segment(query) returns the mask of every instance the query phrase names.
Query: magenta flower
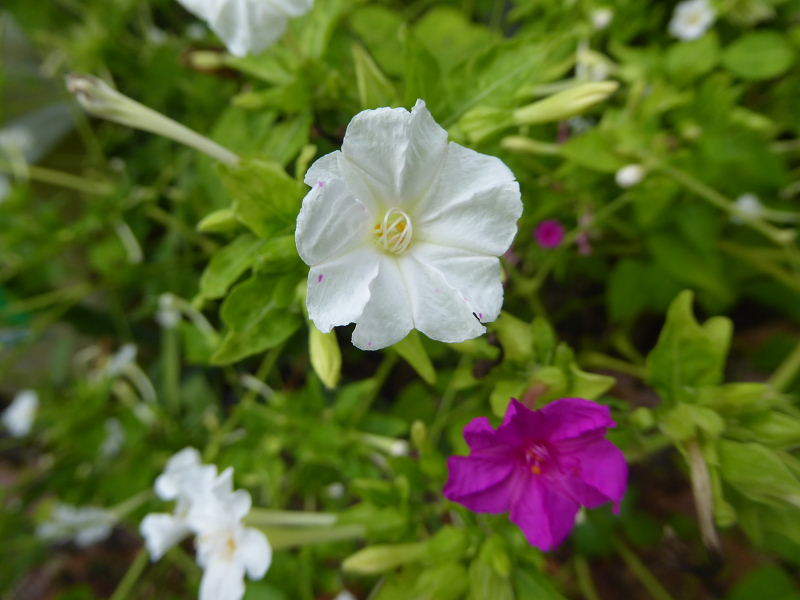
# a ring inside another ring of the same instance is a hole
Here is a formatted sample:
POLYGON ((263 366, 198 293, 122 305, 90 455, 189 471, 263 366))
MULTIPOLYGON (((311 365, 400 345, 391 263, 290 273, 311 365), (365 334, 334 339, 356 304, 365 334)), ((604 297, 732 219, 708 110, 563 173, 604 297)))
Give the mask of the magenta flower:
POLYGON ((476 512, 495 514, 509 512, 511 520, 520 527, 531 544, 546 551, 558 546, 573 529, 577 512, 581 506, 592 508, 613 501, 616 513, 627 488, 627 464, 621 451, 605 438, 607 429, 616 426, 606 406, 580 398, 567 398, 558 400, 534 412, 513 398, 502 423, 496 431, 486 417, 476 418, 465 427, 464 436, 471 449, 470 456, 452 456, 448 461, 450 476, 443 493, 446 497, 476 512))
POLYGON ((558 220, 544 220, 537 226, 534 235, 537 242, 541 247, 549 249, 558 247, 563 241, 565 234, 565 230, 563 226, 558 220))

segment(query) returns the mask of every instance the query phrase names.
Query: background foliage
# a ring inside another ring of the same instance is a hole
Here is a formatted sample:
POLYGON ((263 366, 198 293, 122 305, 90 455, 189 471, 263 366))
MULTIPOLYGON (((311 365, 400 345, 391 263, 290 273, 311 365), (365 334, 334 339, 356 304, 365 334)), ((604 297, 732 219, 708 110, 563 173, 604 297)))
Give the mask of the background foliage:
MULTIPOLYGON (((29 170, 7 155, 0 168, 13 174, 14 187, 0 207, 0 385, 8 399, 20 388, 36 388, 43 402, 34 433, 26 442, 0 438, 0 536, 3 540, 0 588, 13 598, 97 599, 112 594, 139 552, 138 521, 158 503, 145 499, 123 517, 110 540, 88 549, 44 544, 33 532, 55 501, 117 508, 149 488, 171 453, 192 444, 220 466, 231 465, 260 508, 337 512, 338 525, 298 537, 296 530, 268 532, 279 551, 265 580, 248 584, 248 600, 331 598, 346 587, 362 599, 615 598, 799 598, 796 576, 800 554, 800 413, 797 406, 800 320, 800 257, 795 238, 799 184, 800 3, 796 0, 725 0, 714 28, 697 41, 677 42, 666 33, 674 2, 629 0, 395 1, 318 0, 312 13, 292 22, 284 40, 261 56, 234 59, 173 0, 6 0, 0 28, 0 122, 10 123, 46 105, 68 103, 60 77, 73 70, 107 77, 125 94, 209 136, 247 159, 231 169, 168 140, 88 118, 72 106, 69 132, 29 170), (521 182, 525 210, 516 242, 503 263, 507 278, 505 312, 484 338, 452 346, 413 336, 383 353, 354 350, 346 330, 333 337, 310 331, 303 310, 305 270, 293 247, 294 220, 305 190, 301 178, 312 159, 339 147, 345 126, 357 111, 378 106, 410 106, 421 97, 454 140, 505 160, 521 182), (502 415, 511 395, 540 403, 571 395, 609 403, 619 425, 612 435, 633 464, 630 492, 619 518, 605 508, 587 513, 570 541, 552 555, 531 548, 506 517, 471 514, 441 497, 448 455, 467 451, 460 430, 475 415, 502 415), (616 94, 578 118, 515 126, 512 112, 596 73, 621 83, 616 94), (543 219, 558 219, 569 228, 564 244, 551 251, 536 245, 532 231, 543 219), (172 293, 185 316, 176 330, 158 326, 159 296, 172 293), (619 188, 613 173, 630 162, 644 165, 648 176, 636 187, 619 188), (114 354, 126 343, 136 344, 139 372, 114 369, 114 354), (760 217, 742 219, 733 200, 750 192, 767 207, 760 217), (591 24, 596 8, 613 8, 613 22, 603 30, 591 24), (110 452, 105 440, 115 421, 125 434, 122 446, 110 452), (360 526, 358 539, 305 544, 347 535, 360 526)), ((199 573, 186 546, 146 569, 125 594, 132 598, 193 598, 199 573)))

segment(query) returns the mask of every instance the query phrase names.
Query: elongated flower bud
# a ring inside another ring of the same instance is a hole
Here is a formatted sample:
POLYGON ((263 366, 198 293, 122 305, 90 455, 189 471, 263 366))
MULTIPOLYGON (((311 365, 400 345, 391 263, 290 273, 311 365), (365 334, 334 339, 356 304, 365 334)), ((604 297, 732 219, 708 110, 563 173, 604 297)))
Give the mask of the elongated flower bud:
POLYGON ((616 81, 603 81, 601 82, 591 82, 578 85, 526 106, 513 111, 513 121, 519 125, 528 125, 565 120, 581 114, 610 97, 620 87, 616 81))
POLYGON ((216 143, 169 118, 141 104, 119 92, 102 80, 94 76, 81 74, 69 74, 66 79, 67 89, 73 94, 84 109, 91 114, 132 128, 139 129, 167 137, 205 153, 229 165, 238 163, 239 158, 233 153, 216 143))

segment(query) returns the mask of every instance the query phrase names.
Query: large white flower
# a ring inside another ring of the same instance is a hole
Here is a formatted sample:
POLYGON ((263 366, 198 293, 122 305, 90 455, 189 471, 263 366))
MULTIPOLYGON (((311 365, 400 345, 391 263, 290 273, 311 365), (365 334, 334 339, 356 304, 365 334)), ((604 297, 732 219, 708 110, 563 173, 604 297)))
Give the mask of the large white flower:
POLYGON ((245 573, 253 580, 261 579, 269 568, 272 558, 272 549, 265 535, 256 529, 243 527, 242 520, 251 509, 251 498, 248 492, 241 490, 232 491, 232 479, 233 471, 229 468, 220 475, 210 493, 195 501, 189 514, 188 521, 196 535, 197 561, 204 569, 199 596, 200 600, 240 600, 245 592, 244 579, 245 573))
POLYGON ((714 8, 708 0, 685 0, 677 5, 669 25, 669 30, 670 34, 682 40, 694 40, 702 37, 713 23, 716 17, 716 12, 714 8))
POLYGON ((501 160, 447 141, 447 132, 436 123, 421 99, 410 113, 402 108, 382 108, 360 112, 349 123, 341 149, 316 160, 304 179, 310 187, 297 220, 296 241, 300 256, 309 266, 307 304, 310 317, 320 331, 329 332, 334 326, 357 323, 351 340, 358 348, 372 350, 387 347, 403 339, 414 327, 437 341, 458 342, 477 337, 486 331, 482 323, 496 320, 504 300, 499 257, 510 247, 522 209, 519 186, 512 173, 501 160))
POLYGON ((150 513, 141 522, 140 530, 153 561, 160 559, 167 550, 178 543, 192 532, 188 519, 189 514, 195 503, 211 492, 215 484, 216 466, 201 464, 199 452, 193 448, 186 448, 175 455, 169 460, 163 473, 156 479, 155 486, 156 495, 163 500, 176 500, 174 513, 150 513))
POLYGON ((229 51, 236 56, 244 56, 248 54, 257 54, 276 42, 284 33, 289 19, 301 16, 309 11, 313 5, 313 0, 177 0, 186 8, 200 18, 206 21, 211 29, 224 41, 229 51))
POLYGON ((2 414, 2 422, 13 437, 25 437, 30 431, 34 422, 39 403, 37 393, 32 390, 25 390, 18 393, 12 402, 2 414))

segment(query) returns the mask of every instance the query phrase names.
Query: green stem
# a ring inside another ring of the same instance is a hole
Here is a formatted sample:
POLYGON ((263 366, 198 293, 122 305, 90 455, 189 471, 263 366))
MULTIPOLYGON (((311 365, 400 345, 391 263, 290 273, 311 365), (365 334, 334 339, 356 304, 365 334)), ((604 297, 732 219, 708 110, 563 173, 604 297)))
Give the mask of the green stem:
POLYGON ((454 383, 460 371, 465 368, 469 359, 466 355, 462 355, 447 385, 430 428, 429 438, 431 445, 435 445, 445 427, 448 414, 456 393, 454 383))
POLYGON ((621 359, 615 358, 599 352, 587 352, 581 355, 581 361, 585 366, 612 370, 631 375, 640 379, 645 379, 647 376, 647 368, 630 363, 621 359))
POLYGON ((593 581, 589 564, 584 556, 577 554, 574 558, 574 566, 576 573, 579 587, 586 600, 601 600, 593 581))
POLYGON ((108 195, 114 191, 114 187, 109 183, 90 180, 82 177, 59 171, 33 165, 23 165, 17 168, 6 162, 0 160, 0 172, 8 173, 22 179, 26 178, 35 181, 94 195, 108 195))
POLYGON ((267 536, 273 549, 277 550, 305 545, 361 538, 366 535, 366 528, 359 524, 348 524, 327 528, 308 528, 298 529, 261 527, 267 536))
POLYGON ((273 510, 258 508, 252 508, 244 520, 250 525, 257 527, 269 527, 296 526, 300 527, 309 526, 321 527, 334 525, 338 518, 336 514, 330 513, 319 513, 304 511, 289 511, 273 510))
POLYGON ((148 558, 145 548, 141 548, 131 565, 109 600, 124 600, 128 598, 141 575, 147 566, 148 558))
POLYGON ((168 409, 175 415, 179 413, 181 405, 180 389, 181 369, 179 332, 177 327, 162 328, 162 351, 163 373, 164 395, 168 409))
POLYGON ((794 291, 800 292, 800 279, 794 274, 788 271, 768 258, 765 258, 760 250, 746 247, 736 244, 722 241, 718 245, 723 251, 730 255, 745 261, 755 268, 763 273, 770 275, 794 291))
POLYGON ((770 378, 769 383, 776 391, 781 392, 785 390, 794 380, 800 370, 800 341, 783 361, 770 378))
POLYGON ((626 546, 619 537, 613 537, 613 543, 617 551, 623 560, 654 600, 674 600, 671 596, 646 566, 631 549, 626 546))
MULTIPOLYGON (((704 199, 712 205, 733 216, 738 214, 735 203, 725 196, 688 173, 664 163, 652 157, 648 157, 647 162, 650 167, 660 171, 699 196, 704 199)), ((778 245, 785 246, 792 242, 797 234, 794 230, 776 228, 760 218, 748 218, 744 223, 757 231, 778 245)))
POLYGON ((352 423, 358 423, 367 414, 392 370, 399 358, 397 353, 387 351, 373 378, 373 384, 367 395, 362 399, 360 404, 354 412, 352 423))

